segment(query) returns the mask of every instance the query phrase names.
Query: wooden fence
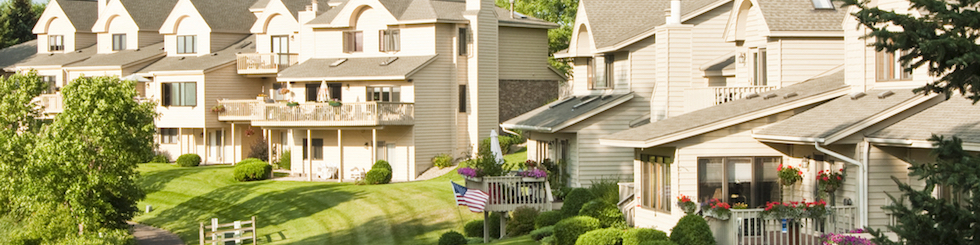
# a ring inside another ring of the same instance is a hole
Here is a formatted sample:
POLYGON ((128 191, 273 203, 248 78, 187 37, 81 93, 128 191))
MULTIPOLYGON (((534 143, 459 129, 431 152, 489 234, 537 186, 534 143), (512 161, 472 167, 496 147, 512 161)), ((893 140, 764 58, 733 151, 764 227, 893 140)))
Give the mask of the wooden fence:
POLYGON ((210 243, 214 245, 221 244, 226 244, 229 242, 234 242, 234 244, 242 244, 244 240, 252 239, 252 244, 258 244, 256 231, 257 225, 255 216, 251 216, 251 220, 243 221, 235 221, 231 223, 219 224, 217 218, 213 218, 211 221, 211 225, 206 226, 204 222, 200 222, 200 244, 203 245, 210 243))

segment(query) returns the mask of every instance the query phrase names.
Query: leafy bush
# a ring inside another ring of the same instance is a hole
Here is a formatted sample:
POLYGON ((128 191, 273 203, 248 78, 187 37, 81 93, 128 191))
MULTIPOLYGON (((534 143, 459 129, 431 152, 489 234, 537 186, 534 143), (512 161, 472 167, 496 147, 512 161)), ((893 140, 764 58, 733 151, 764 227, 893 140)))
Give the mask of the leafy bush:
POLYGON ((444 168, 449 167, 453 165, 453 157, 448 154, 443 153, 443 154, 436 155, 436 156, 432 158, 432 161, 433 165, 439 168, 444 168))
POLYGON ((467 239, 461 234, 455 231, 448 231, 450 232, 443 233, 440 238, 439 241, 438 245, 464 245, 468 243, 467 239))
POLYGON ((377 162, 372 165, 372 169, 376 169, 381 168, 387 169, 389 171, 393 171, 392 167, 391 166, 387 161, 383 160, 378 160, 377 162))
POLYGON ((552 236, 554 231, 554 226, 547 226, 532 231, 531 230, 530 235, 534 240, 539 241, 546 237, 552 236))
POLYGON ((280 170, 281 169, 290 170, 291 168, 291 151, 283 151, 283 153, 279 156, 279 160, 276 164, 280 170))
POLYGON ((575 245, 619 245, 622 241, 622 229, 616 228, 606 228, 604 229, 593 230, 583 234, 576 240, 575 245))
POLYGON ((561 244, 566 245, 575 243, 579 236, 589 231, 599 229, 601 225, 597 219, 586 216, 577 216, 565 219, 557 223, 554 227, 554 234, 557 244, 561 244))
POLYGON ((623 234, 623 245, 639 245, 643 243, 643 241, 669 241, 669 238, 665 232, 654 229, 646 228, 627 229, 623 234))
POLYGON ((613 204, 617 204, 620 200, 619 199, 619 179, 613 178, 611 179, 603 178, 600 180, 595 180, 591 181, 591 185, 588 189, 596 199, 602 200, 609 203, 613 204))
POLYGON ((540 240, 540 243, 543 245, 554 245, 556 240, 555 236, 553 235, 544 238, 540 240))
POLYGON ((581 209, 579 215, 594 217, 599 220, 602 227, 606 228, 610 227, 625 228, 626 224, 624 215, 623 214, 616 205, 600 200, 594 200, 585 204, 581 209))
POLYGON ((184 154, 178 157, 176 161, 176 164, 182 167, 190 167, 199 166, 201 162, 201 158, 199 155, 190 153, 192 154, 184 154))
POLYGON ((563 217, 570 217, 578 215, 583 205, 588 202, 594 200, 594 195, 589 190, 582 188, 575 188, 570 191, 566 196, 561 210, 563 217))
POLYGON ((242 182, 249 181, 254 181, 267 179, 271 176, 272 170, 272 166, 265 162, 261 160, 254 158, 250 158, 242 161, 235 165, 234 172, 234 176, 235 180, 242 182))
POLYGON ((700 216, 693 214, 689 214, 681 218, 673 228, 670 238, 671 241, 678 244, 691 245, 715 245, 716 242, 706 221, 700 216))
MULTIPOLYGON (((467 237, 483 237, 484 224, 483 220, 474 220, 465 224, 464 228, 464 232, 467 237)), ((492 212, 489 216, 488 226, 490 225, 489 229, 491 238, 496 238, 500 237, 500 213, 492 212)))
POLYGON ((538 216, 539 212, 538 210, 527 206, 522 206, 514 210, 511 215, 510 220, 507 221, 506 227, 507 235, 513 237, 527 234, 534 229, 535 224, 535 218, 538 216))
POLYGON ((638 244, 641 245, 678 245, 678 244, 668 240, 655 240, 651 241, 644 241, 638 244))
POLYGON ((551 210, 553 211, 548 211, 540 213, 535 219, 535 228, 540 228, 548 226, 552 226, 559 222, 562 218, 562 213, 558 210, 551 210))
POLYGON ((157 154, 151 159, 150 163, 169 163, 169 161, 166 156, 165 156, 162 154, 157 154))
POLYGON ((250 149, 251 150, 247 157, 250 158, 255 158, 259 159, 263 161, 269 161, 268 156, 269 152, 268 145, 267 141, 263 138, 263 139, 256 143, 251 146, 250 149))
POLYGON ((373 168, 366 173, 364 180, 366 184, 374 185, 379 184, 386 184, 390 183, 392 177, 392 173, 389 169, 381 168, 373 168))
POLYGON ((468 244, 483 244, 483 238, 481 237, 468 237, 467 239, 466 237, 467 243, 468 244))

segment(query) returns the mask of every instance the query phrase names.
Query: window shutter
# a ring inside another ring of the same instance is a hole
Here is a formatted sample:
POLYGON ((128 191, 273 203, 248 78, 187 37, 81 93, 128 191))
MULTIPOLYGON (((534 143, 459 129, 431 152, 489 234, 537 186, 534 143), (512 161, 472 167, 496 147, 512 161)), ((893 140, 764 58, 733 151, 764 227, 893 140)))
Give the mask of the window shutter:
POLYGON ((467 85, 459 85, 459 102, 458 100, 459 104, 458 103, 459 108, 459 112, 467 112, 467 102, 466 104, 467 98, 467 93, 466 89, 467 85))
POLYGON ((387 48, 387 31, 385 30, 379 30, 379 51, 384 52, 388 51, 387 48))

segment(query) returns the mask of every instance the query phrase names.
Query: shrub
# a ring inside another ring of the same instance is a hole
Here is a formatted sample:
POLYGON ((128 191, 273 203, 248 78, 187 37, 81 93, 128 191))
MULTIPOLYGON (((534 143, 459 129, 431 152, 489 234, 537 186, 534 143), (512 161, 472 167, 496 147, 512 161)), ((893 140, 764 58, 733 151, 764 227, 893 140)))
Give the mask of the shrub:
POLYGON ((169 163, 169 161, 166 156, 165 156, 161 154, 157 154, 159 155, 155 155, 151 160, 150 163, 169 163))
POLYGON ((716 243, 709 226, 705 220, 700 216, 693 214, 689 214, 681 218, 673 228, 670 238, 671 241, 678 244, 691 245, 715 245, 716 243))
POLYGON ((622 239, 622 229, 616 228, 607 228, 603 229, 593 230, 583 234, 576 240, 575 245, 617 245, 621 243, 622 239))
POLYGON ((566 245, 575 243, 579 236, 587 232, 600 228, 600 224, 598 220, 594 218, 586 216, 577 216, 565 219, 557 223, 554 227, 554 234, 557 244, 561 244, 566 245))
POLYGON ((626 226, 625 219, 623 214, 616 205, 600 200, 594 200, 585 204, 581 209, 579 215, 593 217, 599 220, 601 225, 605 228, 612 227, 623 228, 626 226))
POLYGON ((249 181, 254 181, 267 179, 271 176, 272 170, 272 166, 265 162, 258 159, 253 158, 249 158, 242 161, 237 164, 234 169, 234 178, 238 181, 242 182, 249 181))
POLYGON ((588 189, 596 199, 602 200, 609 203, 613 204, 617 204, 620 200, 619 199, 619 178, 606 179, 608 178, 603 178, 597 181, 595 180, 591 181, 591 185, 588 189))
POLYGON ((530 207, 522 206, 514 210, 511 215, 510 220, 507 221, 506 227, 507 235, 513 237, 527 234, 534 229, 535 218, 538 216, 539 212, 538 210, 530 207))
POLYGON ((251 146, 250 149, 251 150, 247 157, 250 158, 255 158, 259 159, 263 161, 269 161, 268 156, 269 152, 268 145, 267 141, 263 138, 263 139, 256 143, 251 146))
POLYGON ((483 244, 483 238, 481 237, 468 237, 467 239, 466 237, 467 243, 468 244, 483 244))
POLYGON ((444 168, 449 167, 453 165, 453 158, 448 154, 443 153, 443 154, 436 155, 436 156, 432 158, 432 161, 433 165, 439 168, 444 168))
POLYGON ((588 202, 593 200, 594 196, 589 190, 582 188, 575 188, 570 191, 566 196, 561 210, 563 217, 570 217, 578 215, 583 205, 588 202))
POLYGON ((546 237, 552 236, 554 231, 554 226, 547 226, 532 231, 531 230, 530 235, 534 240, 539 241, 546 237))
POLYGON ((554 245, 556 240, 555 236, 553 235, 551 236, 549 236, 542 239, 540 241, 542 245, 554 245))
POLYGON ((555 210, 551 211, 541 212, 535 219, 535 228, 539 229, 543 227, 549 226, 553 226, 561 220, 562 216, 560 210, 555 210))
POLYGON ((656 240, 652 241, 644 241, 638 244, 641 245, 678 245, 678 244, 668 240, 656 240))
POLYGON ((373 166, 372 164, 372 169, 384 168, 391 172, 393 171, 392 167, 390 165, 387 161, 383 160, 378 160, 373 166))
POLYGON ((199 155, 195 154, 184 154, 180 156, 176 159, 176 164, 182 167, 190 167, 199 166, 201 162, 201 158, 199 155))
POLYGON ((634 229, 629 229, 624 232, 622 237, 623 239, 623 245, 640 245, 644 241, 669 241, 669 238, 665 232, 654 229, 646 228, 636 228, 634 229))
POLYGON ((467 239, 461 234, 455 231, 448 231, 450 232, 443 233, 440 238, 439 241, 438 245, 464 245, 468 243, 467 239))
POLYGON ((283 151, 283 152, 279 157, 279 159, 276 165, 277 165, 279 169, 283 169, 290 170, 291 168, 291 151, 283 151))
MULTIPOLYGON (((464 232, 467 237, 483 237, 483 230, 484 224, 483 220, 473 220, 464 225, 464 232)), ((489 217, 488 225, 490 225, 489 229, 491 238, 496 238, 500 237, 500 225, 499 221, 500 217, 500 213, 492 212, 489 217)))
POLYGON ((364 180, 366 184, 374 185, 379 184, 386 184, 391 182, 392 174, 390 170, 383 168, 374 168, 366 173, 364 180))

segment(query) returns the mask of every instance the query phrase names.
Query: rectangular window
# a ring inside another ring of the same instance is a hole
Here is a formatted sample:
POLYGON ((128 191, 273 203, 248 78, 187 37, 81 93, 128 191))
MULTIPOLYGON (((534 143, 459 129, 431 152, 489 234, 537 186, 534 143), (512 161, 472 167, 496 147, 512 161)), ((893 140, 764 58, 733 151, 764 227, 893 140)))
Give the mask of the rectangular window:
POLYGON ((307 83, 305 84, 306 92, 306 101, 316 101, 317 99, 318 92, 320 87, 320 83, 307 83))
MULTIPOLYGON (((323 139, 314 138, 312 141, 313 152, 312 153, 313 160, 323 160, 323 139)), ((309 156, 308 139, 303 138, 303 160, 309 160, 309 156)))
POLYGON ((469 38, 469 32, 468 28, 459 28, 458 31, 457 41, 458 49, 458 55, 463 56, 468 55, 468 44, 470 43, 469 38))
POLYGON ((876 55, 876 59, 877 81, 911 80, 911 72, 907 71, 910 66, 906 65, 902 65, 898 58, 902 57, 893 52, 879 51, 876 55))
POLYGON ((458 104, 459 108, 459 112, 467 112, 467 102, 466 104, 467 98, 467 93, 466 89, 467 85, 459 85, 459 102, 458 104))
POLYGON ((382 52, 389 52, 400 51, 400 29, 389 29, 387 30, 380 30, 379 33, 380 40, 379 41, 380 46, 379 49, 382 52))
POLYGON ((344 31, 344 51, 347 53, 359 52, 363 52, 363 31, 344 31))
POLYGON ((766 49, 762 48, 753 54, 754 65, 753 86, 767 86, 767 58, 766 49))
POLYGON ((49 35, 48 38, 48 43, 49 47, 48 51, 63 51, 64 49, 64 36, 62 35, 49 35))
POLYGON ((612 88, 614 71, 614 64, 615 56, 612 54, 605 54, 607 55, 597 56, 590 60, 589 62, 591 74, 590 79, 590 89, 608 89, 612 88))
POLYGON ((43 83, 47 84, 48 85, 47 90, 43 93, 48 94, 53 94, 58 91, 58 90, 56 86, 56 76, 42 76, 41 78, 43 83))
POLYGON ((758 208, 764 206, 766 202, 779 201, 780 197, 780 187, 777 180, 777 167, 781 162, 781 157, 710 157, 698 159, 698 201, 703 203, 715 198, 730 204, 743 203, 752 208, 758 208))
POLYGON ((366 88, 367 93, 366 95, 367 101, 388 102, 400 102, 400 86, 370 86, 366 88))
POLYGON ((641 205, 644 207, 670 213, 673 199, 671 194, 670 173, 670 165, 673 159, 670 157, 646 155, 641 155, 642 166, 642 182, 641 205))
POLYGON ((178 143, 178 132, 179 132, 177 128, 160 128, 159 131, 160 132, 161 144, 174 144, 178 143))
POLYGON ((192 54, 197 53, 196 48, 196 35, 188 35, 184 36, 177 36, 177 54, 192 54))
POLYGON ((126 34, 113 34, 112 37, 112 50, 114 51, 125 50, 126 48, 126 34))
POLYGON ((291 64, 289 46, 289 39, 287 35, 283 35, 279 36, 271 36, 271 49, 272 53, 276 54, 277 56, 276 64, 289 66, 291 64))
POLYGON ((196 82, 177 82, 173 83, 161 83, 163 100, 162 101, 163 106, 196 106, 196 82))
POLYGON ((329 95, 331 100, 335 99, 338 100, 342 100, 342 83, 329 83, 327 84, 329 95))

